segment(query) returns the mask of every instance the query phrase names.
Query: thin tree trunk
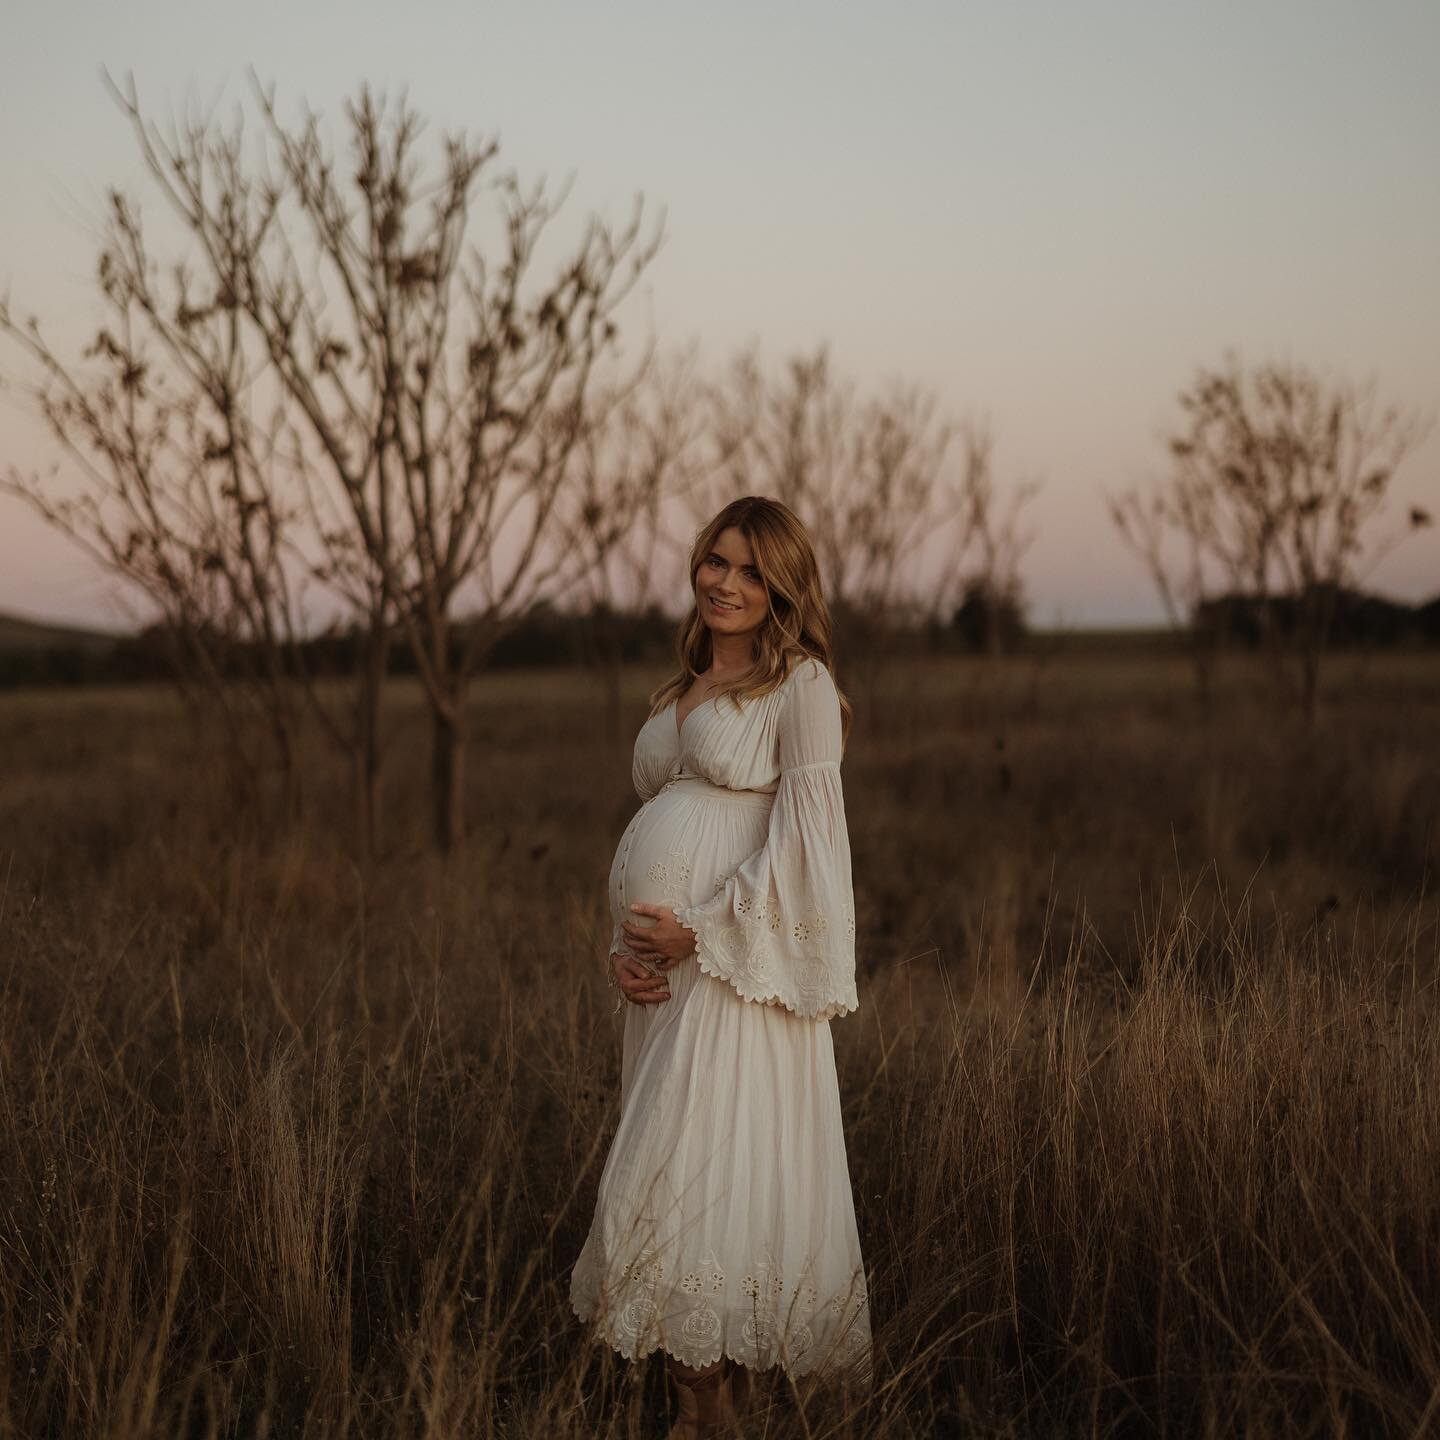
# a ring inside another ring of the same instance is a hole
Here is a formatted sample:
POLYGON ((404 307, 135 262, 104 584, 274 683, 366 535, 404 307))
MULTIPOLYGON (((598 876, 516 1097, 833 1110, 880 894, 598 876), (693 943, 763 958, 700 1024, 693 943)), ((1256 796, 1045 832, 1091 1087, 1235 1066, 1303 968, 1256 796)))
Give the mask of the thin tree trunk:
POLYGON ((389 652, 389 638, 382 621, 375 621, 369 631, 364 658, 364 667, 357 699, 357 739, 354 782, 363 857, 372 860, 378 851, 380 824, 380 711, 389 652))
POLYGON ((435 840, 442 852, 448 854, 456 850, 463 839, 463 777, 464 741, 462 717, 463 699, 457 698, 448 705, 432 707, 433 732, 432 741, 432 797, 435 840))
POLYGON ((292 823, 301 817, 304 809, 304 792, 295 752, 297 739, 286 701, 280 694, 277 685, 272 692, 271 701, 274 711, 271 721, 271 731, 278 758, 282 784, 281 805, 286 823, 292 823))
POLYGON ((1320 667, 1320 659, 1318 651, 1308 646, 1301 659, 1302 677, 1302 698, 1304 718, 1307 726, 1314 727, 1318 711, 1318 679, 1320 667))
POLYGON ((363 745, 351 753, 351 783, 356 827, 362 859, 368 861, 374 858, 376 851, 376 828, 377 792, 376 777, 368 765, 363 745))

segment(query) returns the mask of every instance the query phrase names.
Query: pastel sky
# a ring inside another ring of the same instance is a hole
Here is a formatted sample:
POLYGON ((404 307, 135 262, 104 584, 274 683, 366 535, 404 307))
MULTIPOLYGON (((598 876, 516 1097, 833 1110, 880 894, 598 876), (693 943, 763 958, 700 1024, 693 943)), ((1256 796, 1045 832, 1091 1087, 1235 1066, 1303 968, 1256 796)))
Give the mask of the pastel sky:
MULTIPOLYGON (((346 3, 12 0, 0 60, 0 289, 70 357, 95 333, 94 231, 106 187, 118 184, 154 207, 127 121, 99 77, 133 74, 144 109, 163 125, 191 104, 254 115, 245 66, 251 63, 291 120, 309 103, 343 145, 343 103, 363 81, 409 98, 430 128, 499 136, 502 161, 525 178, 575 179, 566 215, 599 208, 620 221, 637 193, 666 214, 666 241, 631 309, 635 324, 717 363, 751 339, 772 359, 829 340, 835 366, 863 383, 899 376, 932 386, 955 414, 989 414, 1001 474, 1041 480, 1024 574, 1036 624, 1103 625, 1150 621, 1160 613, 1144 574, 1112 534, 1102 492, 1155 475, 1178 388, 1232 345, 1246 359, 1293 358, 1335 375, 1373 376, 1388 399, 1440 414, 1440 5, 1433 0, 959 0, 611 3, 422 0, 411 4, 346 3)), ((0 611, 122 626, 114 585, 12 498, 0 496, 0 611)), ((1375 586, 1412 601, 1440 591, 1440 527, 1399 547, 1369 577, 1375 586)), ((54 454, 42 426, 0 396, 0 462, 37 469, 54 454)), ((1406 468, 1394 501, 1440 507, 1440 423, 1406 468)), ((0 374, 14 374, 20 353, 0 338, 0 374)))

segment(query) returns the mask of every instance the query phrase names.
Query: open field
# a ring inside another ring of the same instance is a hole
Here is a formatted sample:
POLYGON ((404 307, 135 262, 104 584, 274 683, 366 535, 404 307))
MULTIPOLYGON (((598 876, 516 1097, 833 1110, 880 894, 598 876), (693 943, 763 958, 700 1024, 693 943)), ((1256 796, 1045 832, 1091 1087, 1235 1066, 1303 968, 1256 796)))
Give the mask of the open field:
MULTIPOLYGON (((874 678, 839 672, 858 712, 844 771, 857 891, 861 1011, 835 1025, 852 1174, 874 1308, 878 1386, 864 1410, 768 1391, 755 1435, 1410 1435, 1440 1432, 1440 1038, 1434 994, 1440 947, 1440 665, 1427 656, 1336 660, 1313 734, 1281 715, 1258 672, 1232 665, 1210 718, 1200 716, 1182 659, 1116 652, 894 666, 874 678)), ((307 768, 305 814, 280 824, 232 806, 211 744, 158 688, 0 694, 0 1436, 661 1436, 666 1389, 658 1358, 633 1369, 587 1344, 565 1298, 617 1106, 618 1032, 601 971, 610 850, 633 809, 628 750, 656 672, 627 676, 628 734, 605 736, 596 681, 574 673, 508 673, 478 687, 470 768, 471 841, 447 864, 426 847, 427 729, 414 691, 394 688, 381 862, 354 860, 343 775, 317 744, 307 768)))

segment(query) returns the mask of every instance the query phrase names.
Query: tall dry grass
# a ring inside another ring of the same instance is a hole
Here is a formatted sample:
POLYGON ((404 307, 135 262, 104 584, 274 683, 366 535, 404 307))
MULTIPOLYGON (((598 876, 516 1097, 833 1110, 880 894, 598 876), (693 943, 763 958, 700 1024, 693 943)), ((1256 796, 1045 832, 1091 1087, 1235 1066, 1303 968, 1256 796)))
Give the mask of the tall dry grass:
MULTIPOLYGON (((835 1026, 852 1175, 873 1297, 878 1384, 864 1407, 764 1387, 751 1431, 772 1436, 1049 1435, 1415 1435, 1440 1430, 1440 1040, 1435 1039, 1436 907, 1426 889, 1440 809, 1435 677, 1399 666, 1335 687, 1318 737, 1286 735, 1242 674, 1208 723, 1190 713, 1180 670, 1075 658, 1040 669, 949 666, 904 676, 905 702, 865 705, 845 771, 862 927, 862 1011, 835 1026)), ((664 1434, 667 1396, 658 1360, 635 1368, 585 1341, 565 1293, 615 1116, 619 1039, 599 970, 608 854, 632 807, 627 756, 590 734, 583 681, 556 675, 497 681, 480 695, 472 845, 448 867, 431 857, 402 797, 426 763, 419 713, 400 697, 387 856, 369 869, 350 858, 343 794, 316 759, 308 818, 274 833, 214 795, 212 757, 157 694, 24 695, 0 708, 0 1433, 15 1436, 647 1436, 664 1434)))

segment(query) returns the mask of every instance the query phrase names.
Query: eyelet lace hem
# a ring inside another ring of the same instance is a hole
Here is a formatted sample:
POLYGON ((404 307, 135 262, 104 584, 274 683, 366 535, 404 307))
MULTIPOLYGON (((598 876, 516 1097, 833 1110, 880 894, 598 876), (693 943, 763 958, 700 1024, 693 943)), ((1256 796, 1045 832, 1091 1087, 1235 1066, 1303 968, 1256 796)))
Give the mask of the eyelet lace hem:
POLYGON ((814 1373, 871 1383, 872 1350, 867 1291, 863 1283, 822 1303, 809 1279, 789 1287, 795 1291, 783 1318, 777 1309, 785 1284, 772 1262, 760 1261, 740 1281, 741 1298, 737 1304, 718 1265, 702 1265, 665 1284, 666 1264, 648 1250, 624 1268, 610 1303, 603 1306, 598 1262, 588 1244, 575 1266, 570 1285, 570 1306, 576 1317, 628 1361, 637 1361, 660 1349, 691 1368, 706 1368, 724 1355, 739 1364, 761 1371, 777 1364, 795 1379, 814 1373))
MULTIPOLYGON (((825 915, 806 916, 786 923, 774 901, 742 896, 729 916, 719 918, 702 913, 708 904, 671 906, 677 922, 696 935, 695 961, 703 973, 729 983, 745 1001, 781 1005, 802 1017, 823 1020, 840 1017, 859 1009, 851 956, 837 954, 832 966, 828 944, 832 926, 825 915), (849 978, 837 984, 837 973, 849 978), (782 948, 779 938, 791 943, 782 948)), ((854 914, 847 909, 840 919, 845 935, 854 936, 854 914)))

